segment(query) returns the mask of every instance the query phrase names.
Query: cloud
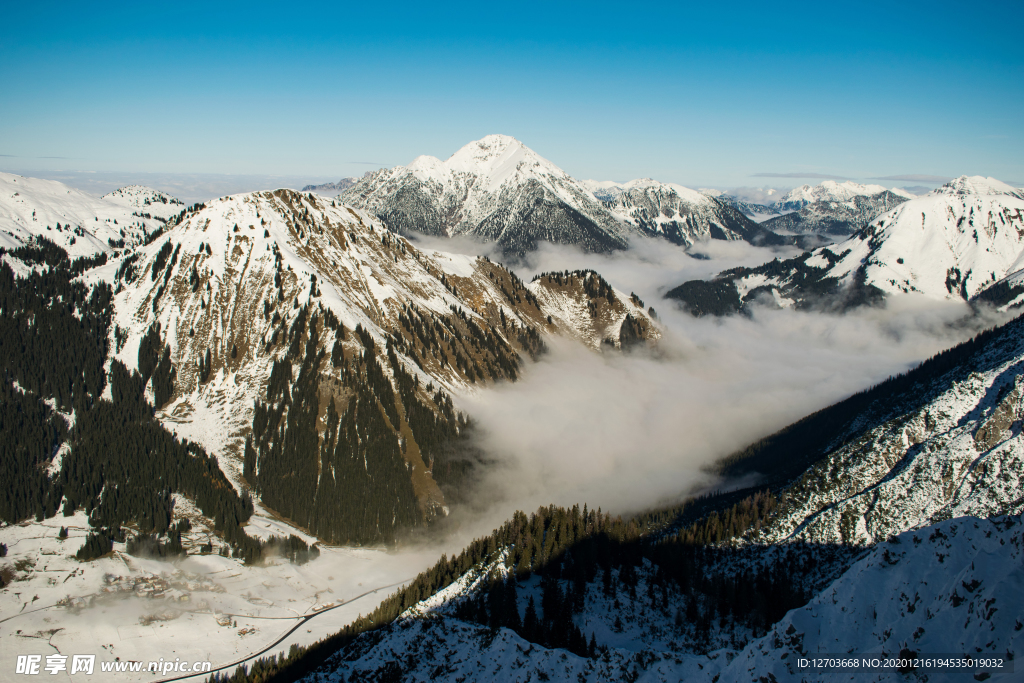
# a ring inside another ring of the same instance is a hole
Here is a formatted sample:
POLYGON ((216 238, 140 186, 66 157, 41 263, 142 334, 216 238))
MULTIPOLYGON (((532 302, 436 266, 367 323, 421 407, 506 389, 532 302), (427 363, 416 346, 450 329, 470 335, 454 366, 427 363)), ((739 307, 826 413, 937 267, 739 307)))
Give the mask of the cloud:
POLYGON ((489 529, 516 509, 531 510, 542 504, 586 504, 619 514, 671 503, 701 488, 721 485, 707 470, 708 465, 808 414, 911 367, 935 353, 973 335, 977 330, 950 327, 968 311, 963 303, 931 301, 914 296, 892 299, 887 308, 858 311, 842 316, 787 310, 757 310, 750 316, 696 320, 659 296, 668 288, 695 277, 708 277, 724 268, 759 263, 788 255, 740 243, 710 242, 696 247, 711 260, 695 260, 684 250, 662 241, 640 240, 629 251, 606 255, 584 254, 574 249, 545 245, 516 271, 527 282, 535 272, 590 267, 601 273, 621 292, 634 292, 656 308, 664 324, 664 337, 656 351, 627 354, 594 352, 568 340, 548 339, 550 352, 535 363, 528 363, 520 380, 459 397, 460 407, 474 417, 479 444, 497 463, 484 474, 476 523, 489 529))
POLYGON ((871 180, 900 181, 938 183, 943 183, 948 182, 952 178, 944 176, 939 176, 920 174, 904 174, 902 175, 897 175, 881 177, 872 177, 871 180))
MULTIPOLYGON (((187 203, 209 200, 216 197, 253 191, 270 190, 286 187, 297 189, 311 183, 309 177, 269 175, 236 175, 228 174, 123 172, 58 170, 42 171, 36 170, 22 173, 33 177, 57 180, 77 189, 96 195, 102 195, 120 187, 133 184, 145 185, 167 193, 187 203)), ((320 179, 316 182, 323 182, 328 179, 320 179)), ((9 169, 16 172, 20 169, 9 169)))
POLYGON ((0 157, 14 157, 17 155, 5 154, 0 154, 0 157))
POLYGON ((933 189, 927 186, 915 185, 910 185, 908 186, 903 186, 902 189, 912 194, 920 196, 926 194, 933 189))
POLYGON ((763 173, 755 173, 750 177, 781 178, 805 178, 820 179, 843 180, 850 180, 851 178, 835 175, 816 173, 774 173, 767 172, 763 173))
POLYGON ((788 184, 784 187, 765 188, 739 187, 729 189, 728 194, 742 201, 764 204, 770 204, 776 201, 789 189, 788 184))

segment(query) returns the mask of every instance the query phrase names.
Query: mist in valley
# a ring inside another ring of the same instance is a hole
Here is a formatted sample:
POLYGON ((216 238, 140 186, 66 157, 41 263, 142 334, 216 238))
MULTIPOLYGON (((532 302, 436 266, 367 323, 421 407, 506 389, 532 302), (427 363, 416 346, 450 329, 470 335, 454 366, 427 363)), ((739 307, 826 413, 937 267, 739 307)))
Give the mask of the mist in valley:
MULTIPOLYGON (((462 394, 459 406, 474 419, 476 440, 491 462, 483 471, 467 532, 485 534, 519 508, 528 512, 546 504, 585 504, 619 515, 671 504, 699 491, 755 483, 722 481, 712 473, 714 462, 813 412, 908 369, 932 355, 1008 318, 997 315, 973 317, 966 303, 929 300, 919 296, 889 297, 885 308, 866 308, 839 314, 757 308, 749 315, 697 319, 662 297, 667 290, 689 279, 710 277, 726 268, 755 265, 796 254, 796 250, 757 248, 743 242, 711 242, 684 249, 660 240, 637 240, 629 251, 589 255, 571 247, 544 245, 524 262, 509 264, 526 283, 537 273, 560 270, 593 269, 626 295, 634 292, 657 311, 664 336, 653 348, 599 353, 567 340, 547 338, 549 351, 536 362, 527 362, 520 380, 462 394)), ((420 247, 480 252, 487 245, 419 238, 420 247)))

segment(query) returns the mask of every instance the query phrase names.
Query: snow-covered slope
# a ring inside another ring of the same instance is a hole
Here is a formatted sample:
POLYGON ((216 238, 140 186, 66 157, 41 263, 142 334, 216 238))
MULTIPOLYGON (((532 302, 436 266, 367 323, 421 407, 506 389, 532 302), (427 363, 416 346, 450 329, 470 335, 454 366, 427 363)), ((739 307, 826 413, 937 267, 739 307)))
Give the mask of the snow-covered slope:
MULTIPOLYGON (((789 612, 765 634, 739 647, 723 647, 704 653, 694 652, 680 642, 690 625, 682 615, 686 599, 674 595, 664 607, 660 598, 644 598, 654 574, 640 570, 634 593, 618 593, 616 615, 639 613, 639 617, 604 623, 600 581, 587 587, 586 609, 573 619, 600 635, 595 656, 584 656, 530 642, 508 628, 492 629, 454 617, 453 607, 476 594, 479 580, 459 581, 441 594, 412 607, 402 618, 381 630, 360 637, 303 680, 312 683, 369 680, 456 681, 467 683, 496 680, 577 682, 690 680, 697 681, 904 681, 907 674, 894 670, 828 672, 801 667, 800 660, 823 655, 881 658, 968 654, 991 663, 957 671, 956 676, 977 675, 976 680, 1015 681, 1013 656, 1024 644, 1021 606, 1024 595, 1024 541, 1021 516, 990 519, 960 518, 901 535, 872 548, 802 607, 789 612), (647 638, 629 639, 636 621, 645 622, 647 638)), ((952 680, 949 669, 918 670, 933 680, 952 680)), ((526 594, 533 594, 537 586, 529 580, 519 587, 521 611, 526 594)))
POLYGON ((989 178, 961 176, 923 197, 911 200, 880 216, 855 236, 832 249, 838 255, 850 250, 830 271, 831 277, 846 278, 862 265, 866 266, 866 282, 886 292, 919 292, 935 298, 969 298, 989 284, 1022 266, 1021 259, 1024 248, 1024 192, 989 178))
POLYGON ((848 201, 858 196, 871 196, 887 191, 909 200, 914 196, 899 188, 888 189, 880 185, 869 184, 865 185, 849 181, 839 182, 832 180, 827 180, 816 186, 806 185, 791 190, 778 199, 774 204, 779 210, 796 211, 810 204, 823 201, 838 202, 848 201))
POLYGON ((799 667, 799 660, 824 655, 870 654, 875 656, 929 658, 946 653, 960 660, 965 654, 987 663, 959 672, 954 661, 942 667, 917 667, 916 676, 933 680, 972 680, 1012 681, 1021 679, 1013 658, 1024 646, 1024 610, 1024 580, 1022 518, 1017 516, 986 519, 962 517, 893 537, 891 541, 880 544, 802 608, 789 612, 767 635, 749 645, 721 671, 721 680, 905 681, 912 674, 895 670, 827 672, 799 667))
POLYGON ((180 213, 185 207, 183 202, 163 192, 145 186, 131 185, 119 188, 103 196, 102 199, 106 199, 130 208, 140 214, 148 214, 165 220, 180 213))
POLYGON ((1018 318, 976 344, 972 353, 949 352, 958 362, 948 372, 914 371, 912 386, 881 388, 874 403, 847 417, 850 427, 829 436, 834 443, 822 457, 785 489, 784 501, 770 524, 764 524, 745 538, 752 543, 769 543, 798 541, 860 545, 879 542, 892 535, 954 517, 1020 514, 1024 509, 1024 437, 1020 434, 1024 413, 1024 319, 1018 318))
POLYGON ((465 146, 443 162, 435 157, 419 156, 408 165, 382 170, 362 179, 342 194, 345 202, 379 217, 392 231, 451 236, 465 234, 498 243, 506 252, 523 253, 533 249, 540 240, 577 245, 589 251, 604 251, 626 247, 630 229, 607 211, 586 188, 548 160, 544 159, 514 138, 503 135, 490 135, 465 146))
MULTIPOLYGON (((159 196, 177 202, 161 193, 136 186, 117 191, 100 198, 69 187, 60 182, 0 173, 0 247, 14 249, 41 235, 66 250, 72 258, 114 251, 116 245, 140 244, 147 233, 154 232, 163 226, 163 221, 142 215, 163 216, 131 202, 159 196)), ((183 207, 168 203, 176 209, 167 213, 178 213, 183 207)))
POLYGON ((876 301, 888 294, 918 293, 931 298, 969 300, 998 281, 1024 267, 1024 192, 990 178, 962 176, 922 197, 912 199, 879 216, 847 240, 783 262, 776 261, 757 268, 739 268, 720 274, 712 283, 688 282, 667 294, 699 309, 701 300, 725 302, 719 312, 735 311, 762 294, 770 295, 778 305, 843 305, 876 301))

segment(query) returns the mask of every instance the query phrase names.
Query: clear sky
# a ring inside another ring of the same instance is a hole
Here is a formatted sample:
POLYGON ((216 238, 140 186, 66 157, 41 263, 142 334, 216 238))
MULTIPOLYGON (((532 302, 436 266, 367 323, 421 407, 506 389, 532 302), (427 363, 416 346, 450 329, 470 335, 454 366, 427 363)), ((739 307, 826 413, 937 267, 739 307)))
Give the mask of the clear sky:
MULTIPOLYGON (((576 177, 623 180, 643 176, 699 187, 791 185, 829 175, 863 179, 891 176, 983 174, 1024 185, 1024 54, 1020 41, 1024 2, 753 3, 395 3, 375 2, 200 4, 30 2, 5 3, 0 40, 0 169, 23 172, 64 170, 137 173, 264 174, 315 179, 360 175, 368 169, 407 163, 421 153, 445 158, 467 142, 491 133, 511 134, 576 177), (798 178, 763 177, 757 174, 806 174, 798 178)), ((921 184, 908 178, 886 184, 921 184)))

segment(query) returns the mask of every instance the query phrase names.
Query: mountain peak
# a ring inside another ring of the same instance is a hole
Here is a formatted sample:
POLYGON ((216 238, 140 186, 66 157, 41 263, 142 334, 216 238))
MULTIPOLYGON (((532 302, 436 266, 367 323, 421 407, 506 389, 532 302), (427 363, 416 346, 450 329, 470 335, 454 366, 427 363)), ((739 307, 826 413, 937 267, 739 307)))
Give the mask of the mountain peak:
POLYGON ((550 172, 558 169, 552 164, 543 159, 517 139, 506 135, 494 134, 466 144, 443 163, 450 171, 468 173, 489 177, 493 179, 503 179, 508 176, 524 161, 530 162, 532 166, 544 166, 546 171, 550 172))
POLYGON ((486 158, 490 156, 499 155, 505 152, 509 147, 525 147, 522 142, 511 136, 500 134, 490 134, 480 139, 466 144, 451 157, 454 158, 466 153, 470 153, 480 158, 486 158))
POLYGON ((407 165, 406 169, 421 180, 425 180, 432 179, 441 180, 450 175, 450 171, 441 160, 435 157, 427 155, 420 155, 407 165))
POLYGON ((961 175, 933 191, 937 194, 962 195, 1009 195, 1024 198, 1024 192, 992 177, 961 175))

